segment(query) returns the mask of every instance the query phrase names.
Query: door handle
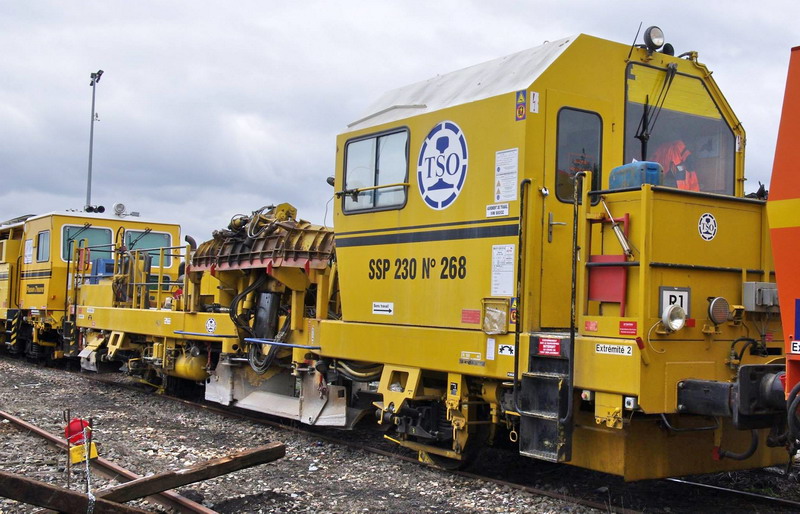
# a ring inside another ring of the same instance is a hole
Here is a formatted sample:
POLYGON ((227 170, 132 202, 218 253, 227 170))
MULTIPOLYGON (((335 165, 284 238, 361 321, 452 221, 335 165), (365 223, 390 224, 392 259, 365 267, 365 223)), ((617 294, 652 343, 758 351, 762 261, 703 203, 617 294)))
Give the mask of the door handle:
POLYGON ((566 222, 557 222, 553 220, 554 216, 551 211, 548 215, 548 243, 552 243, 553 230, 553 226, 557 225, 562 226, 566 225, 566 222))

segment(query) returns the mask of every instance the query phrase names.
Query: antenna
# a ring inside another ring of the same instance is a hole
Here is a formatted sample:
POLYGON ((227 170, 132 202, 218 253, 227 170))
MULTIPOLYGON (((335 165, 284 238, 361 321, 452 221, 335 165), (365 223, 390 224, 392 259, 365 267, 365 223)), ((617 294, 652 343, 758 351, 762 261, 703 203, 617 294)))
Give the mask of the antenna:
POLYGON ((626 62, 629 62, 633 50, 636 45, 636 41, 638 40, 638 36, 640 32, 643 22, 640 22, 639 26, 636 33, 634 40, 629 51, 629 53, 626 59, 626 62))

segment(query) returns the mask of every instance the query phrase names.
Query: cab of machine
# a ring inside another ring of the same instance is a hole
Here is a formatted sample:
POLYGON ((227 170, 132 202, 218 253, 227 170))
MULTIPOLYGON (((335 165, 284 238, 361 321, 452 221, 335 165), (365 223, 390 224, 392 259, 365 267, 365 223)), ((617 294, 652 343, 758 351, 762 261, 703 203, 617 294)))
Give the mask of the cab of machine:
POLYGON ((338 138, 335 215, 337 254, 342 275, 344 320, 480 330, 488 304, 507 304, 507 329, 513 325, 515 300, 518 296, 517 271, 521 199, 530 220, 524 230, 527 246, 523 272, 527 292, 526 330, 568 327, 572 243, 573 179, 578 171, 591 171, 591 190, 609 189, 612 169, 638 161, 657 161, 663 170, 658 183, 672 187, 729 196, 742 196, 744 132, 704 66, 692 55, 682 58, 580 34, 388 92, 338 138))

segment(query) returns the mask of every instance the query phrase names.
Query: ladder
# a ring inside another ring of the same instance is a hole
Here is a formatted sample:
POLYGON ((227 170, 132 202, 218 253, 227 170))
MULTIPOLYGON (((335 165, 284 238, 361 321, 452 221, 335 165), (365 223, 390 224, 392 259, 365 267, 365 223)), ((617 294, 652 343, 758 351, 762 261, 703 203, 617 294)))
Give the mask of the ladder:
POLYGON ((529 358, 526 371, 521 374, 521 381, 517 407, 520 415, 519 448, 520 454, 542 460, 553 462, 565 462, 571 460, 573 419, 565 419, 569 413, 569 386, 572 381, 570 361, 570 341, 568 333, 541 333, 531 336, 529 358))

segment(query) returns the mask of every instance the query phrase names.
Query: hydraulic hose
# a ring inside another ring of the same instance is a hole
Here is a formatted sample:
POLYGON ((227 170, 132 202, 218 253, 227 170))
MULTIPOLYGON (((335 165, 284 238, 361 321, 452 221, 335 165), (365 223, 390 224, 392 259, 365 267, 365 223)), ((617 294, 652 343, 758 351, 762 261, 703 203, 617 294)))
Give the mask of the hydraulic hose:
POLYGON ((800 420, 798 417, 797 411, 800 406, 800 381, 791 390, 787 398, 787 419, 788 433, 791 443, 800 439, 800 420))
POLYGON ((739 461, 747 459, 754 455, 758 447, 759 442, 757 430, 753 429, 751 432, 751 443, 748 449, 742 453, 731 452, 720 448, 719 453, 720 458, 726 458, 739 461))

